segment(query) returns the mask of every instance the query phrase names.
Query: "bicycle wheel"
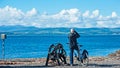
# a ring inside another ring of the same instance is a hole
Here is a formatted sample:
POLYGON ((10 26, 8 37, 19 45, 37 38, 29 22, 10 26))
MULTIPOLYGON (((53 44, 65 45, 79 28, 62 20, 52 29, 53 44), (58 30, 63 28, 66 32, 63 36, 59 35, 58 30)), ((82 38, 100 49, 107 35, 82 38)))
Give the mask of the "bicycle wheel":
POLYGON ((81 63, 84 65, 88 65, 89 61, 88 52, 87 50, 84 50, 82 54, 82 58, 81 63))
POLYGON ((87 66, 89 62, 88 56, 87 58, 83 59, 82 61, 82 65, 83 65, 87 66))

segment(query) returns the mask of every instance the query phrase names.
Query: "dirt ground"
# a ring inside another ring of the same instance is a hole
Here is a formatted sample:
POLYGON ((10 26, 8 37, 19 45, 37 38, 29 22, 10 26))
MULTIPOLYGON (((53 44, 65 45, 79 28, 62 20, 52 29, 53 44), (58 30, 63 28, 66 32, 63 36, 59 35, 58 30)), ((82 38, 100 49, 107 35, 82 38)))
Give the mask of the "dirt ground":
POLYGON ((86 66, 82 65, 78 65, 77 61, 75 59, 74 61, 74 65, 72 66, 69 65, 69 58, 67 58, 67 62, 68 64, 63 65, 65 64, 63 64, 59 66, 56 64, 52 62, 51 63, 50 61, 48 66, 45 66, 46 59, 45 58, 41 58, 33 59, 35 58, 31 59, 17 59, 2 61, 1 59, 0 64, 0 68, 120 68, 120 57, 116 57, 112 58, 108 57, 90 57, 89 60, 89 64, 86 66))

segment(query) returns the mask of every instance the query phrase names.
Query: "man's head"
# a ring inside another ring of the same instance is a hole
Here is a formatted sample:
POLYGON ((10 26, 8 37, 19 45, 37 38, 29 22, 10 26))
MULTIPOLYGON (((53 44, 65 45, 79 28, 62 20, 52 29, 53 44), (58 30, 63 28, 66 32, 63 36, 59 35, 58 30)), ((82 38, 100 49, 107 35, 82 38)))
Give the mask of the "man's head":
POLYGON ((72 34, 74 31, 74 29, 72 27, 70 31, 72 34))

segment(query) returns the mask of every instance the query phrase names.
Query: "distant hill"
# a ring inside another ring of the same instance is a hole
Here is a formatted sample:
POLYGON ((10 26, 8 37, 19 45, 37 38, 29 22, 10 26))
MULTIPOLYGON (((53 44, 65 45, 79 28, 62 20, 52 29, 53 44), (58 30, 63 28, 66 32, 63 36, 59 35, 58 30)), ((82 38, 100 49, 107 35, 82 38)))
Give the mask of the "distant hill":
POLYGON ((34 30, 38 28, 34 27, 28 27, 17 25, 15 26, 0 26, 0 32, 8 32, 13 31, 11 32, 15 31, 19 31, 17 32, 21 31, 34 30))
MULTIPOLYGON (((49 35, 47 34, 52 35, 54 34, 59 35, 65 35, 69 33, 70 29, 71 28, 41 28, 31 27, 27 27, 18 25, 16 26, 0 26, 0 34, 4 33, 10 35, 49 35)), ((77 32, 78 32, 82 35, 120 35, 120 28, 75 28, 77 32)))

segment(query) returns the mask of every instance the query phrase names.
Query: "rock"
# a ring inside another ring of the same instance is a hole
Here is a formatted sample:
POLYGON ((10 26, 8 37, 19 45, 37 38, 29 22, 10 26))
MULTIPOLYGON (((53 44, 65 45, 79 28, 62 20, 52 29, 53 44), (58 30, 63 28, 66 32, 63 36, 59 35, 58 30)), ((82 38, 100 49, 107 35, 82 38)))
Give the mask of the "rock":
POLYGON ((117 51, 108 55, 108 57, 120 57, 120 50, 117 50, 117 51))

